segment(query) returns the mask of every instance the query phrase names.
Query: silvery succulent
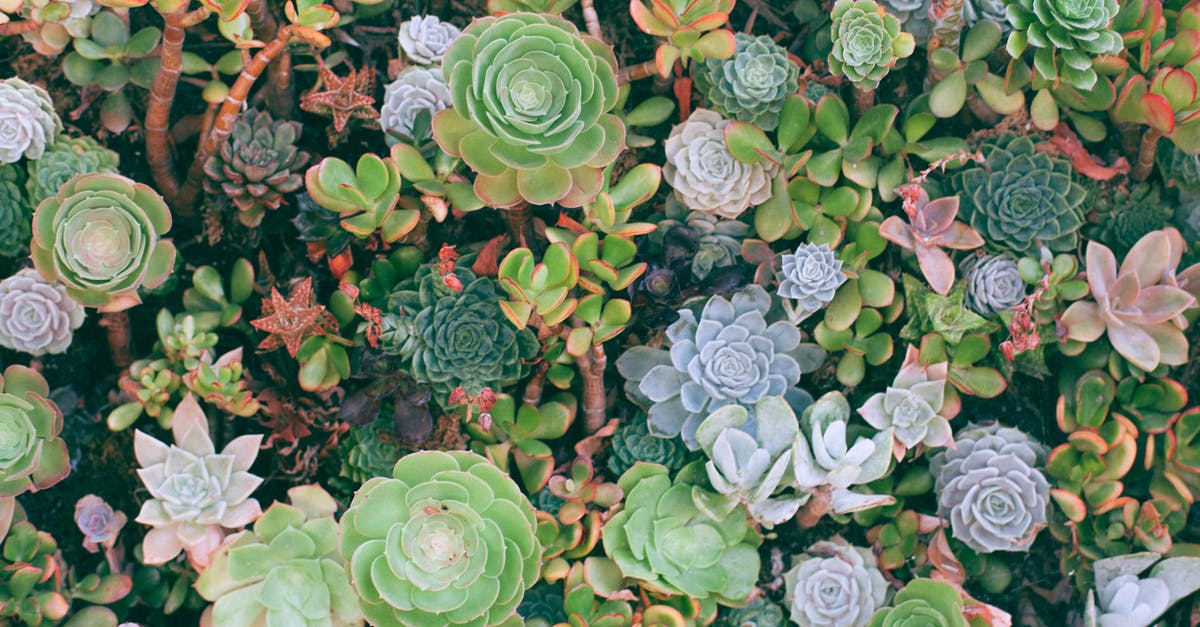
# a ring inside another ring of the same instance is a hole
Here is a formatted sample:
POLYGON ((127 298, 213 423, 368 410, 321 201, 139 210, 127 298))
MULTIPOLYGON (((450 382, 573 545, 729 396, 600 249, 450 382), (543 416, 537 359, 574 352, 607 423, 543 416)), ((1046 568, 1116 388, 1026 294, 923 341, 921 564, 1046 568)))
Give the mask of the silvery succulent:
MULTIPOLYGON (((626 390, 632 399, 646 407, 651 434, 661 437, 682 436, 689 449, 699 448, 694 432, 707 414, 727 405, 739 404, 749 409, 762 399, 771 396, 784 396, 793 407, 802 410, 811 400, 811 396, 797 385, 801 374, 817 369, 825 354, 813 344, 802 344, 799 331, 788 321, 768 322, 766 317, 773 300, 760 286, 752 285, 727 298, 717 295, 708 300, 699 317, 690 309, 679 310, 680 318, 667 329, 668 350, 640 346, 631 348, 617 359, 618 370, 626 380, 626 390)), ((753 419, 744 428, 753 434, 753 419)))
POLYGON ((847 276, 842 270, 843 263, 827 244, 803 243, 793 253, 782 255, 777 293, 781 297, 789 300, 796 317, 801 320, 820 310, 831 302, 838 289, 846 280, 847 276))
POLYGON ((0 163, 15 163, 23 157, 30 159, 39 159, 63 128, 62 123, 56 112, 49 94, 41 87, 30 84, 19 78, 13 77, 0 81, 0 163))
POLYGON ((226 531, 246 526, 261 514, 259 503, 250 496, 263 480, 248 472, 257 455, 263 436, 259 434, 241 436, 231 441, 220 453, 216 452, 210 436, 207 417, 194 398, 188 393, 174 410, 171 427, 175 444, 167 445, 139 430, 135 432, 134 449, 140 467, 138 474, 152 498, 144 503, 136 521, 152 527, 141 544, 146 564, 163 564, 185 551, 193 564, 202 569, 225 538, 226 531))
POLYGON ((127 516, 122 512, 116 511, 103 499, 91 493, 80 498, 75 507, 74 518, 77 525, 84 536, 83 545, 86 550, 93 553, 98 552, 102 546, 109 550, 116 544, 121 530, 127 522, 127 516))
POLYGON ((985 316, 1009 310, 1022 302, 1026 295, 1026 285, 1018 273, 1016 260, 1007 255, 981 255, 970 257, 963 265, 963 275, 967 286, 965 304, 972 310, 985 316))
POLYGON ((696 438, 701 448, 709 458, 705 466, 710 483, 718 493, 736 498, 746 505, 751 516, 768 527, 782 523, 791 518, 807 498, 807 494, 774 496, 782 486, 787 471, 792 461, 792 444, 799 435, 797 420, 790 406, 781 397, 766 397, 755 405, 756 430, 753 436, 742 430, 750 416, 748 409, 738 405, 727 405, 710 414, 697 428, 696 438))
POLYGON ((820 541, 811 546, 804 555, 793 556, 793 568, 785 573, 786 601, 792 622, 801 627, 863 627, 868 624, 875 611, 885 604, 888 588, 871 550, 852 546, 839 537, 829 541, 820 541))
POLYGON ((908 450, 922 444, 932 447, 949 446, 953 441, 953 433, 947 418, 939 414, 943 409, 948 362, 943 362, 925 367, 918 363, 916 349, 910 346, 905 361, 893 382, 884 392, 874 394, 857 411, 869 424, 877 429, 893 428, 895 436, 894 451, 898 459, 908 450))
POLYGON ((62 285, 44 280, 36 270, 26 268, 0 282, 0 346, 37 356, 45 354, 61 354, 70 346, 74 331, 80 327, 85 317, 84 308, 72 299, 62 285))
POLYGON ((1047 523, 1050 486, 1039 467, 1044 465, 1047 453, 1045 447, 1019 430, 993 423, 986 425, 969 425, 958 433, 953 447, 931 457, 930 465, 939 499, 939 514, 950 521, 953 536, 978 552, 1007 551, 1028 551, 1037 534, 1047 523))
POLYGON ((667 162, 663 170, 664 177, 674 190, 677 197, 690 209, 714 214, 727 218, 736 218, 751 207, 765 202, 772 195, 772 180, 779 166, 768 162, 749 164, 736 160, 725 145, 724 130, 730 123, 714 111, 697 108, 686 121, 674 127, 664 144, 667 162))
POLYGON ((798 91, 799 66, 789 58, 787 50, 765 35, 756 37, 739 32, 735 35, 736 51, 729 59, 709 59, 698 65, 695 74, 698 87, 716 110, 734 119, 754 124, 765 130, 774 130, 778 125, 780 112, 786 99, 798 91))
POLYGON ((803 492, 829 488, 832 510, 837 513, 847 513, 894 502, 894 498, 887 495, 863 494, 849 490, 852 486, 865 484, 883 477, 888 472, 892 448, 893 430, 888 428, 870 436, 853 438, 848 431, 851 413, 849 404, 844 395, 835 391, 824 394, 805 410, 800 419, 800 433, 794 441, 792 458, 793 470, 792 485, 803 492))
POLYGON ((415 16, 400 24, 398 33, 399 45, 409 59, 415 63, 425 65, 433 65, 440 64, 449 46, 460 35, 460 29, 447 22, 443 22, 436 16, 415 16))
POLYGON ((380 110, 380 124, 384 132, 395 134, 405 137, 412 137, 417 116, 424 111, 431 116, 435 113, 451 106, 451 95, 440 70, 412 66, 401 71, 394 81, 387 85, 382 106, 380 110))
POLYGON ((1154 624, 1171 606, 1200 589, 1200 557, 1180 556, 1163 559, 1161 555, 1149 551, 1119 555, 1098 560, 1093 563, 1096 590, 1089 592, 1083 622, 1084 627, 1148 627, 1154 624))

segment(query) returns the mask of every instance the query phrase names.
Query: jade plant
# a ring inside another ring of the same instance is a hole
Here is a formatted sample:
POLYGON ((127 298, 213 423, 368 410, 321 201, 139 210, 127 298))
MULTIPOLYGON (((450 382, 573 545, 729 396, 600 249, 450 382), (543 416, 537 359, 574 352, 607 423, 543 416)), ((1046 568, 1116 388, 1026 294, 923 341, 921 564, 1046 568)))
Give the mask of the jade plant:
POLYGON ((131 34, 129 24, 113 11, 102 11, 91 20, 89 34, 73 39, 74 50, 63 58, 63 74, 73 84, 83 87, 94 87, 107 92, 100 106, 100 119, 105 128, 115 133, 123 132, 132 122, 134 117, 133 100, 127 88, 130 84, 145 89, 149 88, 158 69, 158 58, 153 54, 160 41, 161 31, 156 27, 148 26, 131 34))
POLYGON ((577 404, 573 396, 562 392, 536 405, 522 402, 518 407, 516 399, 506 394, 498 394, 488 413, 489 423, 479 416, 472 416, 466 407, 460 407, 458 413, 472 437, 472 448, 503 470, 515 469, 522 479, 522 484, 529 493, 535 493, 549 482, 555 466, 552 450, 546 442, 562 437, 572 425, 576 414, 577 404))
POLYGON ((395 159, 389 157, 382 158, 368 153, 361 156, 354 170, 344 161, 335 157, 328 157, 310 168, 305 175, 306 189, 316 204, 327 210, 338 214, 340 227, 356 237, 363 240, 378 230, 386 242, 394 242, 415 229, 420 217, 420 210, 398 207, 401 178, 395 159))
POLYGON ((655 56, 654 68, 661 77, 669 76, 677 62, 685 64, 715 59, 727 59, 735 53, 736 47, 735 35, 729 30, 724 28, 736 0, 704 0, 689 2, 681 0, 669 0, 665 2, 647 2, 643 0, 634 0, 629 5, 632 18, 639 28, 647 34, 667 40, 660 44, 655 56))

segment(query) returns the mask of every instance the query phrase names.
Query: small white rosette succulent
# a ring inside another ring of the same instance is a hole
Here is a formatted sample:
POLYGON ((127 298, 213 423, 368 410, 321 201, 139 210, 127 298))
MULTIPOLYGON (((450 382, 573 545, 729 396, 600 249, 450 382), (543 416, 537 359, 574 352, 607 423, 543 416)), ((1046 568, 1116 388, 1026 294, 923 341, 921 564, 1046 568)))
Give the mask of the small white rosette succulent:
POLYGON ((55 110, 49 95, 43 88, 30 84, 19 78, 15 77, 0 81, 0 163, 15 163, 23 157, 36 160, 41 157, 47 147, 63 129, 62 123, 55 110))
POLYGON ((664 144, 667 162, 663 170, 664 177, 674 190, 678 198, 690 209, 714 214, 727 218, 736 218, 749 208, 765 202, 772 195, 772 182, 779 165, 766 162, 754 164, 743 163, 734 158, 725 144, 724 128, 731 123, 712 110, 696 109, 686 121, 674 127, 664 144))
POLYGON ((804 410, 800 420, 800 432, 793 445, 793 487, 806 492, 829 489, 831 509, 836 513, 844 514, 895 502, 894 496, 886 495, 863 494, 850 490, 851 486, 867 484, 884 476, 889 468, 894 430, 887 428, 869 437, 852 438, 848 430, 851 413, 849 403, 842 393, 834 391, 825 394, 804 410))
POLYGON ((916 348, 910 346, 904 362, 891 385, 883 392, 874 394, 857 411, 869 424, 877 429, 893 428, 895 433, 894 453, 897 459, 901 459, 906 451, 922 444, 931 447, 944 447, 953 443, 953 433, 948 419, 939 413, 943 411, 948 363, 943 362, 923 367, 918 361, 916 348))
POLYGON ((398 34, 399 44, 408 59, 417 64, 428 65, 440 64, 449 46, 460 35, 460 29, 450 23, 442 22, 435 16, 415 16, 400 25, 398 34))
POLYGON ((792 622, 801 627, 863 627, 869 623, 875 611, 885 604, 888 587, 882 573, 875 564, 876 560, 870 550, 852 546, 839 537, 829 541, 816 542, 805 554, 793 557, 793 568, 785 573, 786 601, 792 622))
POLYGON ((451 106, 451 94, 440 70, 432 70, 414 66, 401 71, 394 81, 386 87, 383 103, 380 110, 380 124, 385 133, 412 138, 417 117, 423 111, 428 111, 431 118, 433 114, 451 106))
POLYGON ((838 289, 848 278, 842 271, 843 263, 827 244, 803 243, 791 254, 782 254, 781 259, 781 270, 779 277, 778 295, 785 299, 785 303, 794 322, 800 322, 829 304, 833 299, 838 289))
POLYGON ((19 351, 35 356, 64 353, 71 344, 74 331, 80 327, 85 318, 85 309, 68 295, 64 286, 55 282, 45 281, 36 270, 26 268, 0 282, 0 346, 19 351))

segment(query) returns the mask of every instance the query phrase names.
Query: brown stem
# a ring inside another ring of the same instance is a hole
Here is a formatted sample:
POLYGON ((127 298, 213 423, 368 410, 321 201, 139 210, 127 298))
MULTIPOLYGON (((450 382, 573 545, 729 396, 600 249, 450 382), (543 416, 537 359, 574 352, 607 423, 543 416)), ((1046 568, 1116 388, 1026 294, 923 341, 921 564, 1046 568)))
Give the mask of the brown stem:
POLYGON ((1133 170, 1132 175, 1137 181, 1145 180, 1149 176, 1153 169, 1158 142, 1162 135, 1159 131, 1152 129, 1148 129, 1142 137, 1139 147, 1137 158, 1137 162, 1133 170))
POLYGON ((856 86, 854 89, 854 103, 856 113, 860 116, 865 114, 875 103, 875 89, 871 89, 861 88, 856 86))
MULTIPOLYGON (((164 27, 160 49, 160 65, 152 83, 150 97, 144 122, 146 152, 152 177, 158 189, 173 206, 179 192, 179 184, 175 170, 175 162, 168 131, 171 111, 182 66, 182 50, 187 26, 201 21, 209 15, 210 10, 204 6, 189 14, 185 6, 164 16, 164 27)), ((191 207, 175 207, 181 215, 191 215, 191 207)))
POLYGON ((41 22, 29 20, 18 22, 8 22, 0 25, 0 35, 6 36, 9 35, 17 35, 34 31, 41 27, 41 22))
POLYGON ((104 312, 99 324, 106 328, 111 360, 114 366, 120 369, 127 367, 132 361, 131 338, 131 324, 127 310, 117 312, 104 312))
POLYGON ((527 385, 524 392, 523 403, 535 407, 541 404, 546 380, 546 376, 549 366, 548 362, 543 361, 539 366, 527 385))
POLYGON ((585 421, 585 428, 587 433, 594 433, 605 425, 607 421, 607 401, 604 384, 604 374, 607 362, 607 358, 602 345, 595 345, 590 352, 586 352, 576 359, 583 379, 582 401, 585 421))
MULTIPOLYGON (((290 117, 292 109, 291 86, 291 68, 290 55, 285 49, 268 67, 268 81, 265 94, 267 105, 273 116, 284 119, 290 117)), ((276 37, 278 29, 278 23, 266 0, 249 0, 246 11, 251 23, 251 28, 259 40, 269 40, 276 37)))
POLYGON ((624 84, 652 76, 657 75, 657 63, 653 60, 649 60, 633 66, 628 66, 620 70, 617 75, 617 80, 618 84, 624 84))
POLYGON ((586 27, 589 35, 603 42, 605 41, 600 27, 598 14, 594 6, 594 0, 580 0, 580 4, 583 14, 586 27))
POLYGON ((970 112, 980 121, 990 126, 996 125, 1001 116, 990 108, 977 93, 972 92, 968 95, 966 104, 970 112))
POLYGON ((933 0, 929 10, 929 18, 932 25, 931 30, 930 52, 939 47, 947 48, 957 54, 960 46, 961 32, 963 24, 964 0, 933 0))
POLYGON ((515 242, 520 246, 527 247, 534 241, 535 237, 533 229, 532 211, 529 203, 523 201, 518 204, 503 210, 509 226, 510 234, 515 242))
POLYGON ((829 486, 822 486, 811 493, 810 499, 798 512, 795 520, 800 529, 808 529, 814 527, 831 510, 831 495, 829 486))

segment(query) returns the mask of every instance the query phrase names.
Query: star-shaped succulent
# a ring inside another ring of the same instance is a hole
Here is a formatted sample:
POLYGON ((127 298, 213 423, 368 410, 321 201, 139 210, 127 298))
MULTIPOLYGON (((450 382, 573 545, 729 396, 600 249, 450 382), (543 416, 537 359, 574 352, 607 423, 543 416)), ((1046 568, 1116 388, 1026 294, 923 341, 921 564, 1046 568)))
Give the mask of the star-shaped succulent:
POLYGON ((262 301, 262 316, 251 323, 255 328, 269 335, 259 344, 259 348, 268 351, 284 346, 292 357, 296 356, 301 344, 310 337, 329 333, 336 330, 337 322, 323 306, 315 304, 311 276, 296 285, 287 299, 283 298, 277 289, 273 288, 270 296, 262 301))
POLYGON ((352 68, 347 76, 341 77, 334 73, 324 62, 318 61, 319 87, 324 89, 318 91, 317 87, 301 97, 301 109, 309 112, 332 117, 333 124, 329 129, 330 141, 334 142, 345 134, 352 119, 366 120, 372 127, 376 127, 379 114, 374 105, 375 69, 367 66, 358 71, 352 68))

